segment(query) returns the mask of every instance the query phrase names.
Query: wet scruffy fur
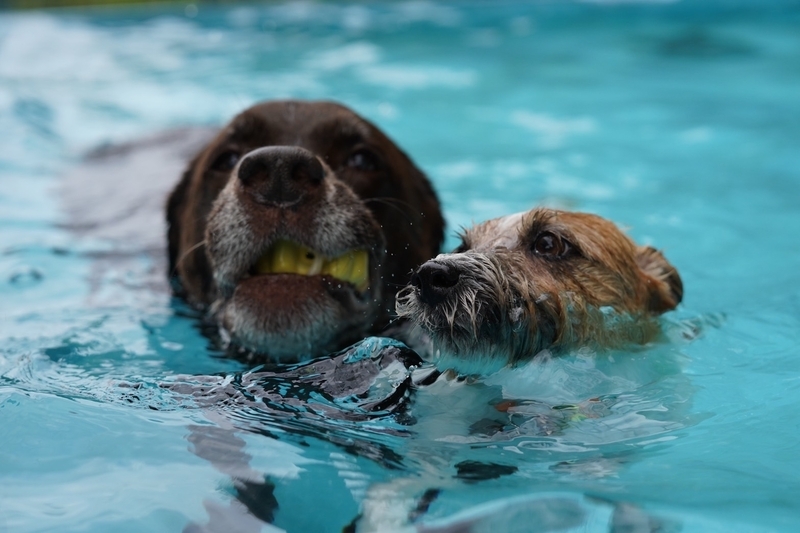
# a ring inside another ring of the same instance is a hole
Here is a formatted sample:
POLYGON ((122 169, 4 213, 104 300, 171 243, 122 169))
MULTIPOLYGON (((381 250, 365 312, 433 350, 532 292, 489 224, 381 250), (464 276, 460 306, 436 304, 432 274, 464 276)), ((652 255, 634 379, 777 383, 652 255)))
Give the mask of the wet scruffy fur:
POLYGON ((295 361, 333 351, 383 329, 390 322, 396 290, 406 284, 413 269, 438 253, 443 237, 443 223, 438 200, 427 178, 402 151, 373 125, 342 105, 326 102, 275 101, 256 105, 237 116, 194 158, 169 199, 167 212, 170 268, 178 292, 194 305, 206 309, 234 344, 274 361, 295 361), (265 273, 258 265, 276 244, 289 241, 298 249, 313 251, 308 257, 333 258, 355 252, 368 255, 368 275, 360 281, 347 282, 328 274, 265 273))
POLYGON ((658 332, 657 315, 675 308, 682 299, 682 282, 675 268, 655 248, 637 245, 611 222, 595 215, 541 208, 488 221, 465 231, 461 245, 452 254, 443 254, 425 263, 415 272, 409 285, 398 294, 397 313, 409 319, 429 336, 440 368, 451 368, 466 374, 487 372, 528 359, 544 350, 558 350, 588 345, 610 347, 650 341, 658 332))

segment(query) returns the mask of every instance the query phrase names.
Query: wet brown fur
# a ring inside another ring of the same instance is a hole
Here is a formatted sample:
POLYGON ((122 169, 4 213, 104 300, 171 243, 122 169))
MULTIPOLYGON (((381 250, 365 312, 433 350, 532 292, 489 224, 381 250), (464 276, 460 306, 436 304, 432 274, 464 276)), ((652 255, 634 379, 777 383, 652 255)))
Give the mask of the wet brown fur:
POLYGON ((378 333, 390 322, 396 289, 406 283, 411 270, 440 251, 444 224, 437 197, 426 177, 400 149, 376 127, 343 106, 329 102, 276 101, 255 105, 234 118, 193 160, 169 199, 167 210, 170 269, 178 292, 194 305, 209 310, 237 344, 280 361, 298 360, 340 348, 368 334, 378 333), (323 183, 295 185, 302 201, 290 206, 267 205, 237 178, 237 167, 226 171, 215 170, 215 162, 230 152, 241 158, 267 146, 299 147, 313 154, 324 169, 323 183), (367 249, 370 255, 370 283, 366 294, 358 294, 354 287, 325 276, 302 276, 286 274, 253 275, 253 264, 278 239, 292 240, 332 258, 350 249, 367 249), (348 163, 356 152, 366 150, 372 159, 374 169, 357 168, 348 163))
POLYGON ((398 295, 397 310, 399 315, 409 318, 431 337, 434 348, 447 363, 468 372, 525 360, 546 349, 556 350, 586 345, 613 347, 632 342, 645 343, 658 333, 658 324, 654 317, 677 306, 682 298, 682 282, 676 270, 657 249, 647 246, 638 246, 611 222, 592 214, 537 208, 527 212, 491 220, 464 231, 462 244, 455 253, 438 255, 432 262, 457 270, 461 277, 442 302, 431 305, 420 298, 420 288, 410 285, 398 295), (558 257, 536 253, 535 244, 543 234, 555 235, 568 245, 568 252, 558 257))

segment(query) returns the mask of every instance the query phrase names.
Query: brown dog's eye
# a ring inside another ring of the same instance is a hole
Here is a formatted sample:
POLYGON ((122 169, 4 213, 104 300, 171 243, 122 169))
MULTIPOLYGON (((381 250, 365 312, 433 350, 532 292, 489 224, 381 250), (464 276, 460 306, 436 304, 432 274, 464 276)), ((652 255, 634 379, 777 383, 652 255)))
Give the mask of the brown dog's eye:
POLYGON ((572 249, 571 244, 557 235, 551 232, 541 232, 536 238, 533 244, 532 248, 535 253, 542 256, 555 257, 562 257, 569 253, 572 249))
POLYGON ((216 157, 210 167, 211 170, 218 171, 229 171, 234 168, 240 159, 240 155, 237 151, 231 150, 226 150, 216 157))
POLYGON ((379 167, 379 161, 377 156, 369 150, 365 149, 360 149, 351 154, 347 159, 346 166, 350 168, 365 172, 369 172, 377 170, 379 167))

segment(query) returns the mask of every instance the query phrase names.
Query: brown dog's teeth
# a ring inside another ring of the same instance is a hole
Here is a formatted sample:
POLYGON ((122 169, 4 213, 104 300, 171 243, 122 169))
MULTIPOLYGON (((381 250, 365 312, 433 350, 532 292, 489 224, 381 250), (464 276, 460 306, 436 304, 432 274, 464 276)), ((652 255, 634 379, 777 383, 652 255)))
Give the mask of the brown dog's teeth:
POLYGON ((286 240, 280 240, 273 245, 258 261, 256 266, 257 272, 261 274, 284 273, 291 273, 303 275, 316 275, 320 273, 324 262, 322 256, 303 246, 286 240))
POLYGON ((256 273, 261 274, 269 274, 288 273, 308 276, 321 275, 327 275, 352 284, 360 291, 365 291, 368 285, 369 268, 369 257, 366 250, 353 250, 333 259, 328 259, 310 249, 287 240, 279 240, 256 262, 256 273))

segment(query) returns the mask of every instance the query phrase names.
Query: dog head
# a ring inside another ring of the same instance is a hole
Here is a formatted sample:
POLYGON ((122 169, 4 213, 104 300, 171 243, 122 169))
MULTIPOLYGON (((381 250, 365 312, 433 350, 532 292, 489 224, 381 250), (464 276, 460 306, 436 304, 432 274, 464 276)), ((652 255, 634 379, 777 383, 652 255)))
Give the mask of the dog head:
POLYGON ((682 282, 675 268, 655 248, 638 246, 612 223, 595 215, 538 208, 530 211, 488 221, 467 230, 462 237, 462 243, 452 254, 442 254, 419 267, 413 275, 410 284, 398 294, 397 311, 400 316, 409 318, 429 336, 441 359, 439 364, 466 373, 485 372, 529 358, 543 350, 587 345, 614 346, 629 342, 647 342, 658 330, 654 316, 676 307, 682 298, 682 282))
POLYGON ((405 284, 412 269, 437 253, 443 239, 443 221, 436 196, 427 178, 389 138, 367 121, 341 105, 325 102, 278 101, 255 105, 237 116, 196 156, 171 195, 167 209, 170 270, 177 280, 176 287, 191 303, 208 309, 236 344, 279 361, 294 361, 338 349, 387 325, 397 288, 405 284))

